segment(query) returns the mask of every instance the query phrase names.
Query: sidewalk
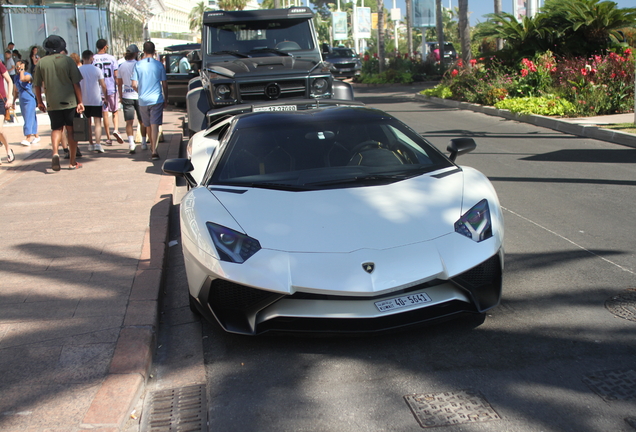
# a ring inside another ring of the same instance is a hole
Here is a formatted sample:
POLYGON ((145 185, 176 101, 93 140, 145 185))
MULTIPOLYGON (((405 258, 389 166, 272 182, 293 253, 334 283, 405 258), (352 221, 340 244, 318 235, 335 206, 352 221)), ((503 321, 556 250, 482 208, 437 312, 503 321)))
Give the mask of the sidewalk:
POLYGON ((425 101, 444 106, 484 113, 490 115, 532 124, 543 127, 578 136, 610 142, 636 148, 636 134, 603 128, 596 125, 627 123, 634 122, 634 113, 609 115, 583 118, 558 118, 536 115, 517 114, 509 111, 493 107, 447 99, 438 98, 415 93, 415 100, 425 101))
MULTIPOLYGON (((61 159, 62 171, 51 171, 50 129, 48 124, 39 124, 41 142, 31 148, 21 146, 22 126, 5 125, 4 133, 16 155, 16 161, 8 165, 4 148, 0 148, 0 221, 0 396, 0 431, 118 431, 125 425, 144 388, 152 358, 158 322, 158 299, 162 278, 174 178, 161 174, 161 166, 166 157, 177 157, 181 140, 181 111, 167 111, 164 115, 164 142, 159 144, 160 161, 151 162, 149 149, 129 156, 127 144, 115 144, 103 154, 88 153, 86 143, 81 144, 83 169, 68 171, 68 160, 61 159)), ((120 116, 120 133, 125 130, 120 116)))

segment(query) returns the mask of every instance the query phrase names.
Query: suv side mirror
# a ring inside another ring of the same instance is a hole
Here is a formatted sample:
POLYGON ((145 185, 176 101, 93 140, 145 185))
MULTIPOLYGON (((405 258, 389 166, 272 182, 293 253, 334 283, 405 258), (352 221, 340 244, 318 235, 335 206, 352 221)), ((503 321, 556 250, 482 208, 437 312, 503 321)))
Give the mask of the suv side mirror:
POLYGON ((451 140, 446 150, 450 152, 449 159, 454 162, 458 156, 468 153, 472 151, 476 148, 476 144, 473 138, 456 138, 451 140))
POLYGON ((332 50, 328 43, 323 43, 322 46, 321 51, 322 49, 322 54, 325 55, 329 54, 333 51, 332 50))

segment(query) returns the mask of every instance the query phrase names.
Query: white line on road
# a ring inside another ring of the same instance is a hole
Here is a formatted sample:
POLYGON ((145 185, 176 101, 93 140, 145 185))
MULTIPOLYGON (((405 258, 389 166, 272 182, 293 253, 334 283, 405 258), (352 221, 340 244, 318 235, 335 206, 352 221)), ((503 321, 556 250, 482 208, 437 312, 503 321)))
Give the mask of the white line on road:
POLYGON ((507 208, 502 207, 502 209, 532 224, 562 239, 581 249, 594 256, 599 258, 608 263, 617 267, 622 270, 627 272, 631 274, 636 274, 635 272, 620 265, 597 254, 588 249, 565 237, 525 217, 507 208))

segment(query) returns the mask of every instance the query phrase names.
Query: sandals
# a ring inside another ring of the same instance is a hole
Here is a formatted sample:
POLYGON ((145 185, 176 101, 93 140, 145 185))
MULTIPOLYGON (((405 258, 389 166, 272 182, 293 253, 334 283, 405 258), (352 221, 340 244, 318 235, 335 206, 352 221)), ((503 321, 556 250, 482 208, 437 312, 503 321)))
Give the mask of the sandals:
POLYGON ((53 155, 52 160, 52 170, 55 171, 60 171, 61 167, 60 164, 60 160, 59 155, 55 154, 57 155, 53 155))
POLYGON ((15 155, 13 149, 9 149, 8 153, 7 154, 7 162, 10 163, 14 162, 15 160, 15 155))
POLYGON ((73 170, 82 168, 83 166, 80 162, 76 163, 76 165, 72 166, 73 165, 69 165, 69 170, 73 170))
POLYGON ((104 145, 108 146, 112 146, 113 144, 112 145, 112 140, 108 139, 106 141, 105 139, 104 145))
POLYGON ((151 156, 151 160, 159 160, 160 158, 159 154, 157 153, 153 153, 151 156))

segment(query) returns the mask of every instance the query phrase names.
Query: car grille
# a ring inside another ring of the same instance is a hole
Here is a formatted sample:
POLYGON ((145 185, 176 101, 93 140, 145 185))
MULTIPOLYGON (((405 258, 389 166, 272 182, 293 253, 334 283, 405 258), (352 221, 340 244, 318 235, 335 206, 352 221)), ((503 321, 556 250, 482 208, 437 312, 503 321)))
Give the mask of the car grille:
POLYGON ((453 278, 451 280, 470 293, 477 308, 481 313, 497 305, 500 301, 502 284, 502 273, 500 257, 496 254, 479 265, 453 278))
POLYGON ((338 69, 349 68, 353 68, 355 67, 355 63, 351 62, 353 63, 342 63, 334 64, 335 68, 338 69))
POLYGON ((283 80, 243 83, 239 84, 239 90, 240 96, 243 101, 252 101, 273 100, 266 96, 266 87, 270 84, 277 84, 280 88, 280 96, 276 99, 295 98, 303 98, 306 94, 306 87, 307 81, 303 79, 298 79, 294 80, 283 80))
POLYGON ((221 309, 240 310, 245 311, 250 309, 261 302, 272 296, 271 292, 251 288, 221 279, 216 279, 211 283, 209 299, 210 304, 221 309))

